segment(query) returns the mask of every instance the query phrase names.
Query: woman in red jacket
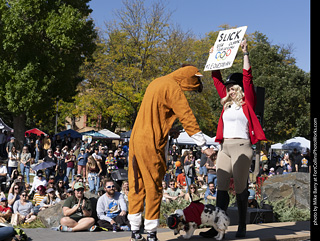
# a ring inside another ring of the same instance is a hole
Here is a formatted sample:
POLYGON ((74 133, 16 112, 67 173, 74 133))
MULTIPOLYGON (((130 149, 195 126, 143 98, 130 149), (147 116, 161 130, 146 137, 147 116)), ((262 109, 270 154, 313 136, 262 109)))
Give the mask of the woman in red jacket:
MULTIPOLYGON (((220 97, 223 108, 219 121, 217 130, 216 139, 222 145, 217 157, 217 201, 216 205, 224 210, 227 209, 229 201, 228 189, 229 189, 230 178, 233 177, 234 181, 239 217, 239 226, 235 237, 245 237, 246 231, 246 217, 248 198, 247 182, 253 154, 251 146, 260 140, 266 140, 264 133, 254 111, 256 104, 256 95, 252 80, 251 68, 249 60, 249 54, 247 50, 247 46, 246 39, 240 44, 244 55, 243 66, 243 74, 239 73, 234 73, 228 76, 225 84, 222 80, 220 71, 212 71, 212 75, 214 83, 220 97)), ((213 228, 208 231, 199 234, 206 237, 212 237, 216 235, 216 231, 213 228)))

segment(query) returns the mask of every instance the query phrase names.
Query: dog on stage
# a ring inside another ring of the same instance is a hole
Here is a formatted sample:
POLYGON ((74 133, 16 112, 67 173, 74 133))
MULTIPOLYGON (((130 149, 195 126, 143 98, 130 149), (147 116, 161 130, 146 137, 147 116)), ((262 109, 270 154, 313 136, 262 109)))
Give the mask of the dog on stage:
POLYGON ((198 227, 198 226, 202 224, 215 227, 213 228, 219 233, 215 237, 216 240, 221 240, 223 237, 230 223, 230 219, 226 214, 224 210, 221 209, 210 204, 205 205, 199 202, 192 202, 189 206, 183 210, 177 210, 172 214, 170 216, 164 215, 167 221, 167 224, 169 228, 174 230, 175 235, 179 234, 182 229, 187 233, 182 237, 189 240, 194 232, 198 227))

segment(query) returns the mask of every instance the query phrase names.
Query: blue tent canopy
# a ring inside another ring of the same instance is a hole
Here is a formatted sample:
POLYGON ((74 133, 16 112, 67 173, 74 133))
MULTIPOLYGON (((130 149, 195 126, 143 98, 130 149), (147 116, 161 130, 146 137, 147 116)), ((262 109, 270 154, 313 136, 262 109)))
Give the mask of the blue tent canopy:
POLYGON ((66 130, 56 134, 56 136, 58 135, 62 138, 65 136, 63 135, 67 135, 67 137, 69 133, 71 133, 71 137, 74 138, 81 138, 82 136, 82 134, 72 129, 67 129, 69 130, 66 130))

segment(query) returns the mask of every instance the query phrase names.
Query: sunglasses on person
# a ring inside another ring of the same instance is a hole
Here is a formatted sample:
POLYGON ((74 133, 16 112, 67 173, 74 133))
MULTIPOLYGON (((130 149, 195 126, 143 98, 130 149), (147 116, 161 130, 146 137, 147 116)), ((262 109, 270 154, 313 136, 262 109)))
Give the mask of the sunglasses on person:
POLYGON ((112 186, 106 186, 107 189, 114 188, 115 188, 115 185, 110 185, 112 186))
POLYGON ((80 192, 84 192, 84 188, 78 188, 80 189, 75 189, 75 191, 80 192))

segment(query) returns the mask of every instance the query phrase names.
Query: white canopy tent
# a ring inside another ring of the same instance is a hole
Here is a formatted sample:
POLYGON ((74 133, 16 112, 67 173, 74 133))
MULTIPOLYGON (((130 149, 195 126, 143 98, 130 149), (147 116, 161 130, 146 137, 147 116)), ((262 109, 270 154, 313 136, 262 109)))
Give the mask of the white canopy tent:
POLYGON ((282 149, 283 144, 281 143, 278 143, 271 145, 271 149, 282 149))
POLYGON ((285 141, 282 145, 282 143, 277 143, 273 145, 271 145, 271 149, 276 150, 293 150, 295 147, 299 152, 308 148, 310 149, 310 141, 303 137, 295 137, 285 141))
POLYGON ((121 139, 120 135, 118 135, 111 131, 107 129, 103 129, 97 132, 107 137, 105 137, 105 138, 117 140, 120 140, 121 139))
POLYGON ((295 137, 293 138, 288 140, 283 143, 282 149, 292 149, 297 148, 295 149, 300 150, 308 148, 310 149, 310 141, 303 137, 295 137))
MULTIPOLYGON (((174 143, 178 145, 194 145, 196 144, 192 138, 184 131, 183 133, 182 131, 177 139, 174 139, 174 143)), ((212 138, 205 134, 204 135, 204 136, 207 142, 207 145, 214 145, 216 146, 220 144, 217 142, 215 142, 215 137, 212 138)))

